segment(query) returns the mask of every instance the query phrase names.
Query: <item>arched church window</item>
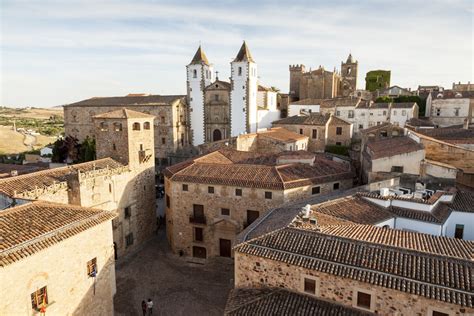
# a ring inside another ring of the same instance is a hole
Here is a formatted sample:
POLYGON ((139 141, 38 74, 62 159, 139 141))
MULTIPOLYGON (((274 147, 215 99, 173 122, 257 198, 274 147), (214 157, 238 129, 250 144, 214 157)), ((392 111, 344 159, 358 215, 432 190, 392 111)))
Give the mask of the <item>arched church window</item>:
POLYGON ((132 129, 138 131, 140 130, 140 123, 136 122, 134 123, 133 124, 132 129))
POLYGON ((347 73, 348 75, 351 74, 351 73, 352 70, 350 66, 347 70, 347 73))
POLYGON ((144 130, 150 130, 150 123, 149 122, 145 122, 144 125, 144 130))

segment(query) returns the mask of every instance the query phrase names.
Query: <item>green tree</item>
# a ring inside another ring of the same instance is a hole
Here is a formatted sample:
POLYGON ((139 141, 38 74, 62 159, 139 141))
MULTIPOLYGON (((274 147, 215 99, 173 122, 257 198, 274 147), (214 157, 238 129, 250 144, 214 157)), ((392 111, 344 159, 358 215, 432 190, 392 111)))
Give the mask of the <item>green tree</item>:
POLYGON ((96 146, 95 139, 91 139, 88 135, 85 140, 80 144, 78 162, 84 162, 91 161, 96 159, 96 146))
POLYGON ((389 103, 393 102, 393 99, 391 97, 387 96, 380 96, 382 97, 378 97, 375 102, 378 103, 389 103))

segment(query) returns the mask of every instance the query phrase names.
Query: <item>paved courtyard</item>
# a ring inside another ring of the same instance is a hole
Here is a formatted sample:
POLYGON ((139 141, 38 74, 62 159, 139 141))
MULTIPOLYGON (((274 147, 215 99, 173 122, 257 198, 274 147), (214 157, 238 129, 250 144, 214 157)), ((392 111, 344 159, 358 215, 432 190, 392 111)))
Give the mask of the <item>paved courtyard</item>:
POLYGON ((141 301, 151 298, 155 304, 153 315, 222 315, 228 294, 233 284, 233 263, 231 259, 225 258, 210 259, 208 263, 202 265, 188 262, 170 252, 166 239, 164 229, 161 229, 156 237, 150 241, 138 252, 118 261, 116 270, 117 290, 114 302, 116 315, 141 315, 141 301))

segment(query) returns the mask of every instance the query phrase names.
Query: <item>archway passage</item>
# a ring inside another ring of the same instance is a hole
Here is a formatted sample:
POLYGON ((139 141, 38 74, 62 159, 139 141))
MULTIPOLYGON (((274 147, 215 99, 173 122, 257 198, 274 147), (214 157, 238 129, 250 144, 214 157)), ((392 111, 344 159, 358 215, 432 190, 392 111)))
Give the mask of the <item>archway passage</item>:
POLYGON ((222 135, 220 130, 219 129, 215 129, 213 132, 213 141, 217 141, 222 140, 222 135))

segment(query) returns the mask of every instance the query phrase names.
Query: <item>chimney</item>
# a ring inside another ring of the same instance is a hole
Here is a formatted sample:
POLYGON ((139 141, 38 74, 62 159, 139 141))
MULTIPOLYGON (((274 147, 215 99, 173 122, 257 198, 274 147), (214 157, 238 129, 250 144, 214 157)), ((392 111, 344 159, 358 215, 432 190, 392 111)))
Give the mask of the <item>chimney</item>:
POLYGON ((469 129, 469 118, 466 118, 464 121, 464 123, 463 128, 467 130, 469 129))
POLYGON ((18 171, 16 170, 11 170, 10 174, 12 178, 13 177, 18 176, 18 171))

